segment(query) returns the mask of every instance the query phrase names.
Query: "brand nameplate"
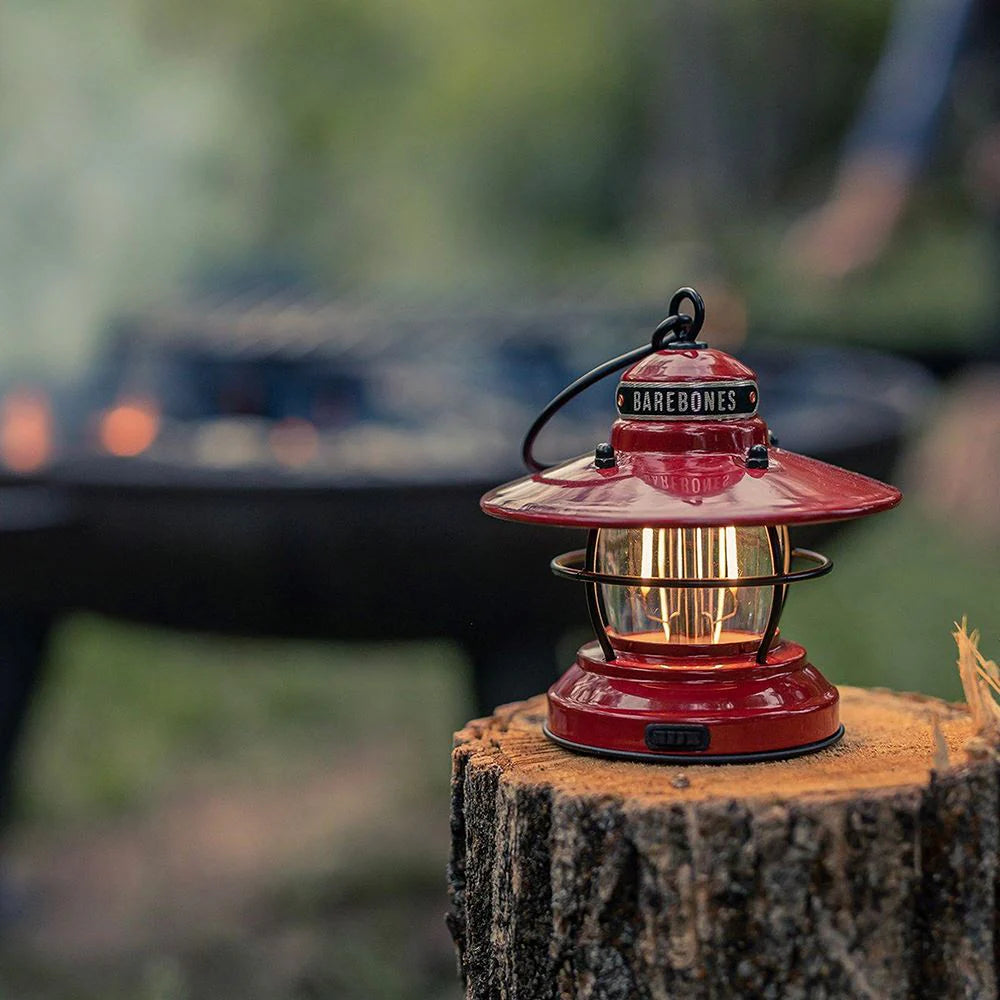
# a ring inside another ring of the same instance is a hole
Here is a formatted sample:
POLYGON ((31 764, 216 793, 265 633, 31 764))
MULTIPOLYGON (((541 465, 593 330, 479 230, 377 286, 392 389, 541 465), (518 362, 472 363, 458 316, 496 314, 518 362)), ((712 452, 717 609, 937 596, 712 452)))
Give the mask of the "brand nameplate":
POLYGON ((668 420, 720 420, 742 418, 756 415, 758 404, 758 386, 752 381, 722 383, 688 383, 664 384, 620 382, 616 397, 619 415, 629 419, 668 420))

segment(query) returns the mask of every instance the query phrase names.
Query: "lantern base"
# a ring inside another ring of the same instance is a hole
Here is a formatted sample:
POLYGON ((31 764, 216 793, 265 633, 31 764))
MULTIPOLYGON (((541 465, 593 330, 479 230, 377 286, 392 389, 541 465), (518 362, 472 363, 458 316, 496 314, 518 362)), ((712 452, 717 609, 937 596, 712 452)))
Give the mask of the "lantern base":
POLYGON ((548 722, 544 732, 556 743, 573 751, 610 757, 667 763, 735 763, 782 759, 814 752, 835 744, 842 736, 837 691, 806 658, 805 649, 793 643, 781 642, 771 649, 765 664, 758 665, 751 656, 712 661, 700 656, 670 661, 648 656, 628 656, 607 662, 596 642, 581 648, 576 662, 548 691, 548 722))
POLYGON ((551 741, 568 750, 578 753, 610 759, 627 760, 665 764, 714 764, 718 765, 767 762, 797 758, 833 746, 842 739, 845 729, 842 723, 833 735, 817 742, 786 749, 753 753, 723 755, 706 753, 695 758, 690 752, 682 754, 622 751, 593 747, 574 743, 555 736, 547 726, 543 726, 543 732, 551 741))

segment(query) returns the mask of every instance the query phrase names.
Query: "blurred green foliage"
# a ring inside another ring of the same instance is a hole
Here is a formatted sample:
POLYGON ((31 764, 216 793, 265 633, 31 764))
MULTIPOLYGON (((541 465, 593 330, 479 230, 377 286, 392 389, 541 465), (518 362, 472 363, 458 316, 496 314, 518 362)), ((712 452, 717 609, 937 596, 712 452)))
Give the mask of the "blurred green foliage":
POLYGON ((28 821, 66 823, 139 808, 187 782, 195 765, 204 781, 252 776, 254 782, 281 778, 281 768, 364 743, 380 732, 406 731, 407 758, 417 776, 443 775, 447 767, 439 765, 441 744, 468 713, 464 662, 449 644, 370 645, 252 640, 205 636, 116 624, 82 615, 59 626, 50 656, 46 684, 23 749, 19 812, 28 821))
POLYGON ((892 512, 846 528, 831 550, 837 566, 826 579, 794 588, 782 619, 782 632, 806 646, 814 662, 836 683, 887 687, 905 691, 919 691, 952 700, 964 700, 956 666, 957 650, 951 635, 955 623, 968 616, 970 627, 982 629, 982 650, 988 658, 1000 659, 1000 625, 996 611, 1000 585, 1000 563, 994 558, 995 544, 967 537, 961 525, 947 525, 926 515, 914 499, 892 512))
MULTIPOLYGON (((840 139, 854 113, 880 49, 890 2, 737 0, 722 7, 686 0, 595 0, 462 4, 437 0, 313 0, 153 4, 146 0, 121 0, 99 14, 74 0, 38 6, 14 0, 0 14, 0 120, 6 139, 0 158, 0 250, 12 279, 0 293, 0 325, 25 336, 20 350, 4 349, 25 364, 41 350, 50 362, 70 363, 116 311, 171 292, 182 278, 253 259, 289 262, 328 291, 438 297, 540 293, 556 287, 659 298, 668 285, 715 276, 739 285, 758 302, 792 282, 775 269, 767 236, 826 189, 840 139)), ((963 230, 971 214, 958 191, 956 160, 944 142, 934 195, 919 212, 928 233, 947 217, 950 231, 963 230)), ((961 276, 962 262, 942 251, 934 267, 961 276)), ((816 313, 830 330, 824 291, 816 289, 816 313)))
POLYGON ((630 242, 659 246, 749 225, 750 218, 725 218, 727 209, 751 205, 758 220, 803 171, 826 167, 866 83, 857 67, 875 63, 889 6, 827 0, 803 6, 789 0, 766 6, 743 0, 707 14, 693 2, 518 1, 502 5, 341 1, 331 4, 293 3, 277 14, 267 3, 235 17, 228 4, 176 5, 152 16, 155 27, 185 49, 205 38, 213 49, 226 37, 238 77, 267 135, 271 171, 261 236, 268 248, 306 261, 334 287, 398 286, 451 291, 467 282, 488 289, 566 279, 578 257, 630 255, 630 242), (763 153, 774 174, 757 190, 731 175, 720 205, 713 190, 698 200, 699 218, 686 207, 662 203, 656 174, 677 168, 690 179, 702 166, 685 151, 701 146, 701 129, 718 137, 712 153, 757 181, 754 163, 763 153), (714 88, 711 121, 697 119, 704 107, 690 100, 704 80, 714 88))
MULTIPOLYGON (((355 644, 237 640, 147 629, 81 616, 62 623, 55 636, 46 685, 23 749, 16 840, 58 865, 85 865, 97 838, 107 838, 107 854, 152 817, 165 825, 159 836, 170 839, 170 805, 220 795, 224 802, 248 804, 250 829, 228 827, 237 855, 266 825, 318 827, 283 798, 268 807, 277 789, 292 788, 325 817, 300 855, 262 848, 240 905, 227 902, 225 873, 216 885, 211 872, 189 887, 180 930, 161 917, 158 933, 94 949, 0 937, 0 997, 22 1000, 377 1000, 455 1000, 460 992, 443 920, 447 830, 448 752, 452 731, 470 714, 464 662, 449 643, 355 644), (323 802, 308 797, 318 774, 340 773, 323 802), (360 817, 351 815, 366 798, 375 804, 360 817)), ((161 906, 158 858, 145 857, 123 904, 140 927, 161 906)), ((81 872, 84 915, 94 879, 81 872)), ((55 935, 65 934, 67 917, 54 913, 55 935)), ((43 896, 28 907, 29 928, 39 903, 52 906, 43 896)), ((115 926, 114 912, 94 918, 115 926)), ((145 837, 145 850, 155 850, 159 840, 145 837)), ((199 856, 197 837, 186 849, 199 856)))

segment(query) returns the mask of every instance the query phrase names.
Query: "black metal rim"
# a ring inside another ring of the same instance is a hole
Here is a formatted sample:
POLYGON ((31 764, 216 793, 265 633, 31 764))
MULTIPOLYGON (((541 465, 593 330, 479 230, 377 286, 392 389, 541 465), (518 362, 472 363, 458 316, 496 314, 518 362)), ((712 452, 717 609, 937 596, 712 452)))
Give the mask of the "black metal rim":
MULTIPOLYGON (((777 631, 778 622, 782 613, 788 590, 788 584, 780 584, 775 586, 768 618, 755 659, 759 665, 764 665, 777 631)), ((784 540, 778 526, 770 525, 766 529, 774 567, 780 564, 785 572, 789 572, 790 562, 795 550, 788 551, 788 531, 784 529, 784 540)))
POLYGON ((603 573, 587 568, 587 550, 583 549, 566 552, 554 558, 550 564, 553 574, 571 580, 617 586, 640 586, 660 589, 689 588, 713 589, 722 586, 753 587, 768 587, 788 584, 821 577, 832 571, 833 563, 828 557, 810 550, 797 548, 792 550, 791 557, 814 563, 812 568, 790 572, 760 576, 728 578, 649 578, 628 575, 603 573))
POLYGON ((831 736, 819 741, 790 748, 746 754, 715 755, 667 754, 619 751, 592 747, 572 742, 556 736, 544 724, 543 731, 548 739, 567 750, 586 755, 618 760, 675 765, 721 765, 757 763, 793 759, 831 747, 841 740, 846 732, 842 723, 831 736))

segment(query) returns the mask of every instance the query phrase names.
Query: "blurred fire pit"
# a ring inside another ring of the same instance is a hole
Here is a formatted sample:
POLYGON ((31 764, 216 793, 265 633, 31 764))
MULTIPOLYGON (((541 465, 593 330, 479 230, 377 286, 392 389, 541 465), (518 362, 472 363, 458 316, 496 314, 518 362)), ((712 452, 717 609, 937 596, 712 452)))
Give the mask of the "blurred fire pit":
MULTIPOLYGON (((545 687, 554 673, 554 648, 566 628, 582 627, 575 593, 539 570, 559 547, 548 532, 517 528, 480 516, 477 499, 487 486, 517 473, 520 438, 541 403, 607 353, 639 343, 663 309, 561 309, 428 315, 276 297, 249 304, 233 299, 150 314, 120 325, 88 381, 47 391, 12 387, 0 402, 0 453, 12 481, 46 486, 70 504, 72 524, 55 533, 29 533, 5 539, 0 594, 10 608, 39 607, 51 618, 78 608, 179 628, 247 634, 354 639, 455 638, 472 656, 478 705, 485 709, 545 687), (517 592, 517 602, 496 602, 487 595, 517 592)), ((887 479, 911 418, 924 408, 933 383, 917 365, 872 351, 783 346, 738 351, 759 373, 769 421, 785 446, 887 479)), ((598 391, 576 402, 541 445, 543 455, 589 451, 605 431, 614 402, 598 391)))

